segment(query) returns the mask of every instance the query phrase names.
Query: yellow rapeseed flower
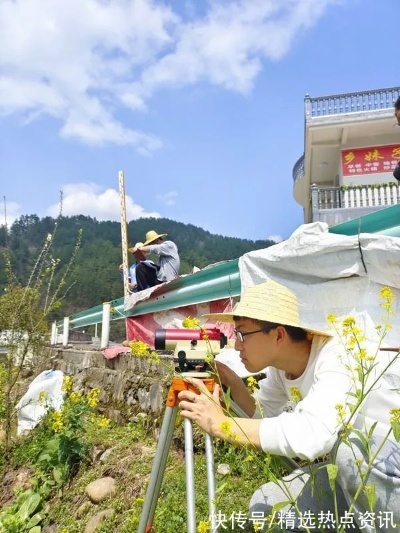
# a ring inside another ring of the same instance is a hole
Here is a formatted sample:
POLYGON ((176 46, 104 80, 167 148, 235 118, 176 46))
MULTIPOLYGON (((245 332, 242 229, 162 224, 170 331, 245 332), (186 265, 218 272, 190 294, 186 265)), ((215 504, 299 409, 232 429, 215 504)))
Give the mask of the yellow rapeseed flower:
POLYGON ((393 305, 393 299, 395 298, 394 294, 390 288, 386 286, 381 289, 380 293, 380 297, 383 301, 381 304, 381 308, 385 310, 389 316, 394 314, 393 305))
POLYGON ((210 530, 210 525, 209 521, 200 521, 197 528, 197 533, 208 533, 210 530))
POLYGON ((380 292, 380 297, 381 299, 385 299, 391 301, 394 299, 394 294, 391 289, 387 286, 386 286, 382 288, 380 292))
POLYGON ((61 432, 64 427, 63 420, 63 413, 60 411, 56 411, 52 414, 51 421, 51 426, 52 428, 56 433, 61 432))
POLYGON ((223 421, 220 426, 220 428, 221 432, 228 436, 231 431, 231 422, 229 421, 223 421))
POLYGON ((140 357, 147 357, 150 353, 150 349, 149 345, 142 341, 138 340, 130 343, 131 352, 133 356, 140 357))
POLYGON ((361 348, 359 351, 359 358, 360 360, 364 360, 367 356, 367 352, 365 348, 361 348))
POLYGON ((259 389, 257 380, 253 376, 249 376, 246 380, 246 383, 247 387, 250 391, 253 394, 259 389))
POLYGON ((207 353, 204 360, 205 362, 205 363, 209 364, 213 362, 214 360, 214 355, 212 351, 207 351, 207 353))
POLYGON ((79 393, 75 392, 71 392, 69 398, 72 403, 78 403, 82 401, 83 397, 82 393, 80 391, 79 393))
POLYGON ((99 402, 100 389, 99 388, 95 388, 91 390, 90 390, 87 395, 87 402, 88 406, 93 408, 97 406, 99 402))
POLYGON ((237 435, 231 430, 232 424, 229 420, 225 420, 227 421, 223 421, 220 425, 220 429, 223 434, 229 439, 233 440, 234 441, 238 441, 239 439, 237 435))
POLYGON ((107 418, 102 415, 103 416, 99 416, 97 420, 97 425, 101 428, 105 428, 109 426, 110 424, 110 419, 107 418))
POLYGON ((337 413, 337 418, 338 424, 343 424, 347 416, 346 410, 342 404, 338 404, 335 406, 337 413))
POLYGON ((158 363, 160 362, 160 357, 159 355, 156 351, 152 350, 153 351, 149 351, 148 356, 147 354, 146 358, 149 362, 153 362, 158 363))
POLYGON ((63 392, 68 393, 72 391, 72 378, 69 376, 64 376, 63 380, 62 389, 63 392))
POLYGON ((350 328, 354 326, 355 326, 355 318, 351 316, 344 318, 342 322, 343 326, 343 327, 347 327, 350 328))
POLYGON ((189 316, 182 320, 182 326, 187 329, 194 329, 198 327, 199 327, 200 322, 198 318, 189 316))

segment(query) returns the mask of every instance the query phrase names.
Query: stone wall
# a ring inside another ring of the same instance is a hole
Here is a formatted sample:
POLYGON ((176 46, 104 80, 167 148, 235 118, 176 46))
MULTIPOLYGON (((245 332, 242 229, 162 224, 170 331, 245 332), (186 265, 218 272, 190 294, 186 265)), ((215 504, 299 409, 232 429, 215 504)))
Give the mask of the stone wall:
POLYGON ((142 357, 137 357, 130 354, 122 354, 113 359, 106 359, 100 351, 86 346, 79 347, 54 349, 53 356, 54 363, 53 368, 63 371, 67 375, 73 377, 74 389, 85 393, 94 388, 99 388, 101 392, 100 399, 100 408, 106 416, 121 421, 141 412, 152 413, 157 416, 162 412, 165 402, 166 395, 173 373, 173 361, 171 355, 160 355, 160 363, 150 362, 142 357))

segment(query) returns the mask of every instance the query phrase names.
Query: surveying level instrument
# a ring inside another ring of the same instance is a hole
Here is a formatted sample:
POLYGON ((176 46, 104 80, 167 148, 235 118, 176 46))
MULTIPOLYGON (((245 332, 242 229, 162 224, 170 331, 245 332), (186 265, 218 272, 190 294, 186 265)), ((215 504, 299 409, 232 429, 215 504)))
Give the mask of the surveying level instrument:
MULTIPOLYGON (((153 520, 172 440, 178 408, 178 395, 180 391, 187 389, 199 395, 198 389, 181 377, 174 377, 167 396, 165 413, 159 439, 147 489, 137 533, 154 533, 153 520)), ((184 418, 185 459, 186 498, 187 510, 187 533, 196 533, 195 493, 194 478, 193 430, 191 420, 184 418)), ((215 516, 215 488, 214 465, 214 453, 211 435, 205 433, 205 447, 209 516, 215 516)), ((211 394, 214 388, 215 381, 209 374, 206 378, 203 373, 201 379, 211 394)), ((216 530, 212 529, 211 533, 216 530)))
POLYGON ((208 370, 207 357, 211 351, 216 353, 227 344, 227 337, 216 328, 210 329, 157 329, 155 332, 155 350, 174 350, 173 356, 175 367, 175 371, 181 375, 187 375, 189 372, 191 377, 197 377, 201 378, 208 375, 208 370))

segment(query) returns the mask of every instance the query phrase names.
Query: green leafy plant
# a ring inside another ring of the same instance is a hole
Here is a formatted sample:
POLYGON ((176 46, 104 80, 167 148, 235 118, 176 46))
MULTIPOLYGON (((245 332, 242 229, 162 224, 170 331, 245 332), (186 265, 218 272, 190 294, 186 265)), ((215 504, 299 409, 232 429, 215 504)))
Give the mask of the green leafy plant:
POLYGON ((41 529, 40 522, 42 522, 44 516, 41 512, 43 501, 42 495, 32 489, 28 489, 19 494, 14 504, 0 512, 0 531, 3 533, 40 533, 41 529))
MULTIPOLYGON (((34 472, 31 481, 31 487, 19 495, 12 505, 6 507, 0 515, 0 533, 40 533, 40 526, 45 514, 42 510, 43 504, 54 492, 56 488, 61 495, 61 489, 77 471, 78 467, 88 457, 89 445, 87 434, 91 427, 104 428, 109 426, 110 420, 95 412, 99 399, 100 389, 92 389, 86 395, 72 391, 72 379, 65 375, 63 385, 65 399, 61 409, 57 411, 49 407, 47 414, 33 432, 31 440, 24 448, 24 462, 29 461, 34 472), (38 445, 33 445, 31 441, 37 441, 38 445)), ((42 393, 39 400, 42 404, 46 405, 46 394, 42 393)))
POLYGON ((61 410, 57 411, 50 409, 44 423, 47 438, 42 449, 33 458, 33 462, 37 470, 37 477, 42 487, 46 487, 50 490, 54 485, 60 488, 74 473, 81 462, 87 457, 89 446, 85 437, 89 423, 102 427, 107 427, 111 420, 95 414, 94 410, 98 404, 100 389, 93 389, 86 395, 72 391, 72 379, 68 376, 64 376, 63 389, 65 396, 65 400, 61 410))

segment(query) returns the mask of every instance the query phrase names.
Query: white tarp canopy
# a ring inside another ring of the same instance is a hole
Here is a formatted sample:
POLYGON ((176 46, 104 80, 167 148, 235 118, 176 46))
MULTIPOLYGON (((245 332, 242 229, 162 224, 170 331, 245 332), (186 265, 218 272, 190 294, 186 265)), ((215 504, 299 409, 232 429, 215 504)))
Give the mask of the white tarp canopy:
POLYGON ((399 320, 400 298, 400 237, 393 237, 371 234, 348 236, 329 233, 327 224, 318 222, 300 226, 289 239, 268 248, 247 253, 239 259, 239 267, 242 291, 247 287, 271 279, 285 285, 297 295, 300 306, 300 316, 303 323, 324 329, 328 329, 326 318, 330 313, 340 317, 348 315, 371 317, 375 325, 381 323, 384 312, 381 307, 380 290, 385 286, 390 287, 395 295, 393 306, 395 314, 390 321, 393 327, 385 339, 385 346, 400 346, 400 330, 397 326, 399 320))

